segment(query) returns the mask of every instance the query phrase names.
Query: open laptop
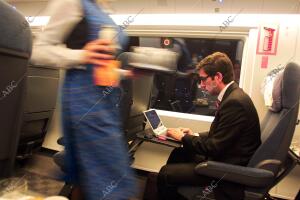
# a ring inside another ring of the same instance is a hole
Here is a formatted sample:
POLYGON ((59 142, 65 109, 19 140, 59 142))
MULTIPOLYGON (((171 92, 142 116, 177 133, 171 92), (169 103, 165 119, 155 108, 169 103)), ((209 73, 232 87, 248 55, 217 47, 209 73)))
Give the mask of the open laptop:
POLYGON ((153 131, 155 136, 158 137, 162 136, 163 137, 167 139, 173 140, 176 141, 178 141, 170 137, 166 137, 167 129, 163 124, 156 111, 157 110, 151 109, 150 110, 144 111, 144 114, 151 127, 153 131))

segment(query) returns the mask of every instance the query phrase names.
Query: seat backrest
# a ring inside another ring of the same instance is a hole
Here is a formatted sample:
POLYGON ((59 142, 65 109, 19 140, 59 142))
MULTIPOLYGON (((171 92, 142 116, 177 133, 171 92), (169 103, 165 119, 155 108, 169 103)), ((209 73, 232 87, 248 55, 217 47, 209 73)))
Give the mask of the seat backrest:
POLYGON ((9 176, 11 171, 13 168, 19 137, 22 118, 26 77, 27 67, 29 58, 30 58, 32 46, 31 33, 29 26, 25 18, 16 10, 4 1, 0 1, 0 25, 1 29, 0 36, 0 112, 0 177, 9 176))
MULTIPOLYGON (((121 114, 121 116, 123 124, 123 129, 125 129, 126 125, 127 122, 130 115, 131 105, 132 107, 133 101, 133 81, 130 79, 122 79, 120 83, 121 93, 122 91, 121 98, 119 103, 121 114)), ((118 57, 118 59, 121 63, 121 68, 125 70, 128 68, 129 56, 126 52, 121 54, 118 57)))
POLYGON ((32 156, 33 152, 38 150, 42 145, 47 132, 50 126, 51 120, 55 109, 59 85, 59 70, 45 66, 38 66, 29 64, 28 68, 26 94, 24 106, 24 112, 22 125, 17 156, 18 159, 25 159, 32 156))
MULTIPOLYGON (((267 160, 272 159, 278 160, 282 163, 285 161, 288 151, 296 126, 299 108, 300 84, 300 66, 294 63, 289 63, 281 74, 279 74, 274 83, 273 92, 273 101, 280 105, 278 108, 278 104, 275 112, 273 108, 269 109, 265 117, 262 122, 261 127, 261 135, 262 143, 253 156, 248 165, 248 166, 252 167, 256 167, 260 163, 267 160), (275 93, 280 94, 275 97, 274 96, 275 93), (278 90, 279 88, 279 92, 274 90, 278 90)), ((278 174, 279 166, 270 169, 274 174, 278 174)))

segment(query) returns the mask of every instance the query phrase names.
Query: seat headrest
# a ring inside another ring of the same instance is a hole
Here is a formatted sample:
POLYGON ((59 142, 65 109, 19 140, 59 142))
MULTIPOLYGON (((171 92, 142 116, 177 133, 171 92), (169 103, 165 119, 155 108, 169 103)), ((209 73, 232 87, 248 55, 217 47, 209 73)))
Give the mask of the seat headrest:
POLYGON ((284 69, 277 72, 273 82, 272 89, 272 103, 269 108, 271 111, 275 112, 279 112, 284 108, 288 109, 292 107, 299 101, 300 79, 300 69, 298 65, 294 63, 288 63, 284 69))
POLYGON ((280 112, 278 111, 282 110, 282 87, 283 75, 283 71, 280 71, 275 78, 273 85, 272 94, 272 103, 269 109, 274 112, 280 112))
POLYGON ((19 52, 24 53, 29 56, 31 55, 32 43, 32 38, 30 29, 29 25, 24 17, 15 9, 7 3, 4 1, 0 1, 0 25, 1 29, 0 36, 0 48, 3 50, 11 50, 19 52))
POLYGON ((300 67, 298 64, 294 63, 288 63, 283 73, 282 82, 282 93, 281 91, 282 97, 282 108, 286 108, 287 109, 291 108, 296 105, 299 101, 300 91, 300 67))

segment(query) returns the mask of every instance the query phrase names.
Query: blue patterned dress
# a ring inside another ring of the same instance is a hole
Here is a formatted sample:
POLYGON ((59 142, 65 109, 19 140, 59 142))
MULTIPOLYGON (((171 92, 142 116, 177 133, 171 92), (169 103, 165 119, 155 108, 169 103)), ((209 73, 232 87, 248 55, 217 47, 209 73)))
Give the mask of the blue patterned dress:
MULTIPOLYGON (((125 199, 134 194, 135 188, 135 183, 133 177, 133 173, 129 166, 127 151, 123 132, 121 130, 121 122, 118 104, 121 97, 120 88, 94 86, 93 81, 93 65, 87 65, 87 70, 70 69, 66 73, 62 96, 62 112, 64 135, 66 139, 66 149, 67 181, 79 185, 83 190, 86 200, 116 199, 125 199)), ((115 25, 111 18, 99 8, 97 4, 92 0, 82 0, 84 13, 88 26, 88 40, 91 41, 97 39, 101 25, 115 25)), ((126 38, 120 31, 118 38, 121 44, 126 43, 126 38)))

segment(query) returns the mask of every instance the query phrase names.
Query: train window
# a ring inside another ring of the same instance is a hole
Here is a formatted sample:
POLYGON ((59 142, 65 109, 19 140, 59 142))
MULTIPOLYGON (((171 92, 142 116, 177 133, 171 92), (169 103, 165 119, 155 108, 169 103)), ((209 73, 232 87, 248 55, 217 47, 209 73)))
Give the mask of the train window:
POLYGON ((209 95, 207 92, 198 87, 197 75, 186 75, 195 72, 197 63, 205 57, 217 51, 226 53, 232 61, 234 67, 235 81, 239 83, 242 58, 243 41, 236 39, 219 39, 195 38, 147 37, 131 37, 130 40, 131 46, 155 47, 160 48, 167 48, 172 51, 176 52, 180 55, 177 64, 177 71, 181 73, 172 75, 160 74, 156 74, 154 78, 154 85, 151 98, 150 107, 162 110, 174 111, 194 114, 209 115, 213 116, 216 110, 215 103, 217 97, 209 95))

